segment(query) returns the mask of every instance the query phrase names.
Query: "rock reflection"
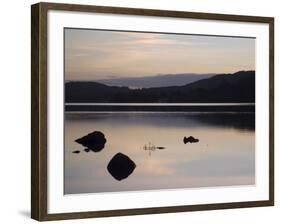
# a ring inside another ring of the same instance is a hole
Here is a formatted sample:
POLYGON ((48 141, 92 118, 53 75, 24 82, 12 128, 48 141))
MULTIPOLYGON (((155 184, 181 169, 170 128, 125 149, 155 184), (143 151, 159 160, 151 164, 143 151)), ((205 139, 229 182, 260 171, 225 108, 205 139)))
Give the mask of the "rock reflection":
POLYGON ((86 147, 88 147, 83 151, 87 152, 91 151, 90 150, 94 152, 98 152, 102 150, 104 148, 106 141, 106 139, 103 133, 99 131, 95 131, 91 133, 90 133, 87 135, 75 140, 75 142, 76 142, 86 147))

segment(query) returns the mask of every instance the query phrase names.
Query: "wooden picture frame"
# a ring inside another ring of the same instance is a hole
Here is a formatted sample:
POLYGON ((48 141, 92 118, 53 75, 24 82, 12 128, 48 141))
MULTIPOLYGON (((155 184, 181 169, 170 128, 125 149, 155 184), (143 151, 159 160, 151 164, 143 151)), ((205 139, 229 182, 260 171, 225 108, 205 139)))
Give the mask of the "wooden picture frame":
POLYGON ((31 6, 31 26, 32 30, 31 35, 32 42, 31 51, 31 56, 32 62, 31 66, 32 88, 31 100, 32 122, 32 142, 31 187, 31 218, 41 221, 67 219, 74 219, 102 217, 132 215, 149 214, 208 210, 249 207, 270 206, 274 206, 274 18, 270 17, 231 15, 174 11, 111 7, 83 5, 49 3, 39 3, 31 6), (47 117, 48 109, 48 101, 47 97, 48 87, 48 57, 47 53, 48 47, 48 11, 59 11, 89 13, 96 13, 140 16, 163 17, 168 19, 177 18, 197 19, 202 20, 265 24, 269 26, 269 65, 268 69, 269 79, 269 146, 268 193, 268 199, 264 200, 218 203, 171 206, 137 208, 94 211, 90 211, 57 213, 48 213, 48 206, 48 121, 47 117))

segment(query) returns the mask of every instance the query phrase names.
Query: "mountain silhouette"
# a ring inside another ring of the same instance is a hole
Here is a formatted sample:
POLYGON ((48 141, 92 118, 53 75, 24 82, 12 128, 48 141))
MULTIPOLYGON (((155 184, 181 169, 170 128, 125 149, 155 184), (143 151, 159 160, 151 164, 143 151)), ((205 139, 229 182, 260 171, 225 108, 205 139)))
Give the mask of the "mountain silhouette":
POLYGON ((181 74, 161 74, 152 76, 136 77, 127 77, 113 78, 97 80, 96 82, 104 84, 110 86, 120 86, 118 87, 126 86, 132 88, 146 88, 159 87, 176 86, 180 86, 184 85, 203 79, 208 78, 214 75, 215 74, 201 74, 187 73, 183 73, 181 74))
POLYGON ((65 83, 65 103, 84 103, 88 102, 97 103, 226 103, 255 102, 255 71, 240 71, 232 74, 223 74, 215 75, 209 78, 203 79, 181 86, 157 87, 152 88, 132 89, 127 87, 109 86, 97 82, 83 81, 73 81, 65 83))

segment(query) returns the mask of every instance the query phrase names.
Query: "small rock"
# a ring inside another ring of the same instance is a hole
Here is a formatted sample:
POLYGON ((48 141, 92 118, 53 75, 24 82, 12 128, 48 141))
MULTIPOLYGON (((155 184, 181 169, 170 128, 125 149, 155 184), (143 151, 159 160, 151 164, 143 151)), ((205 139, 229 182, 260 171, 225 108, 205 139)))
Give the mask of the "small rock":
POLYGON ((159 149, 161 150, 166 148, 161 146, 160 146, 156 148, 159 149))
POLYGON ((189 143, 198 143, 199 141, 200 140, 195 138, 192 136, 187 137, 189 138, 185 137, 184 138, 183 140, 184 144, 189 143))
POLYGON ((89 148, 85 148, 84 150, 85 152, 89 152, 91 150, 89 148))
POLYGON ((78 150, 74 150, 76 151, 72 151, 72 153, 79 154, 81 152, 78 150))

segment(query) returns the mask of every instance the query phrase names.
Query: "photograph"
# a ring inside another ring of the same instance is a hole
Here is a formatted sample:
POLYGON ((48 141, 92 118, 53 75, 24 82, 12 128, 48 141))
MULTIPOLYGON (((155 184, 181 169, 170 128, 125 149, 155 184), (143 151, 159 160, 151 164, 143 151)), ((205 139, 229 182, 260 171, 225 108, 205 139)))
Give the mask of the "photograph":
POLYGON ((64 32, 64 194, 101 193, 111 192, 168 190, 190 188, 214 188, 232 186, 254 186, 256 182, 255 171, 255 37, 235 36, 204 35, 189 33, 166 33, 141 31, 89 29, 65 27, 64 32))
POLYGON ((31 6, 31 217, 36 220, 43 221, 171 213, 257 207, 274 206, 274 49, 274 16, 254 16, 249 13, 229 14, 209 12, 205 10, 199 12, 156 9, 40 2, 31 6))

